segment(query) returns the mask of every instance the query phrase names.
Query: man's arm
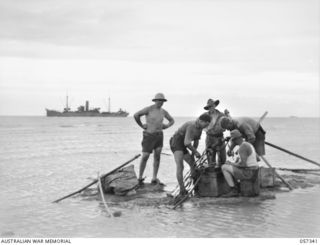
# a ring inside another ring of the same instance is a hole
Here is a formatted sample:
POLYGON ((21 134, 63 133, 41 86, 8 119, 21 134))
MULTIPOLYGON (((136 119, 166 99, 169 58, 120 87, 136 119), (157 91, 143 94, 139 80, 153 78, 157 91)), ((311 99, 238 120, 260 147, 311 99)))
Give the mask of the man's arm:
POLYGON ((228 156, 234 155, 233 154, 233 152, 232 154, 234 147, 235 149, 235 145, 236 146, 232 140, 230 140, 230 144, 229 148, 227 152, 228 156))
POLYGON ((247 161, 248 157, 251 153, 251 149, 249 149, 248 145, 244 144, 242 144, 239 148, 239 154, 240 158, 239 162, 237 162, 238 165, 244 167, 248 166, 247 165, 247 161))
POLYGON ((194 140, 193 145, 194 148, 197 149, 199 144, 199 140, 194 140))
POLYGON ((166 129, 170 127, 174 124, 174 120, 169 113, 165 110, 164 111, 164 116, 168 121, 170 123, 166 124, 163 124, 162 129, 166 129))
POLYGON ((241 130, 239 131, 243 131, 245 135, 244 135, 246 138, 247 142, 251 143, 252 144, 254 143, 256 139, 255 134, 251 128, 247 123, 245 123, 241 125, 241 130))
POLYGON ((189 125, 186 130, 185 138, 184 140, 184 144, 187 148, 191 150, 192 154, 199 158, 200 157, 201 157, 200 153, 198 152, 196 148, 198 147, 199 142, 200 141, 192 139, 194 138, 191 125, 190 127, 189 125), (190 144, 193 142, 191 141, 194 141, 194 145, 190 144))
POLYGON ((141 119, 141 116, 147 115, 149 111, 149 107, 147 107, 139 111, 134 114, 134 118, 136 122, 142 129, 146 129, 148 127, 144 124, 142 124, 140 117, 141 119))

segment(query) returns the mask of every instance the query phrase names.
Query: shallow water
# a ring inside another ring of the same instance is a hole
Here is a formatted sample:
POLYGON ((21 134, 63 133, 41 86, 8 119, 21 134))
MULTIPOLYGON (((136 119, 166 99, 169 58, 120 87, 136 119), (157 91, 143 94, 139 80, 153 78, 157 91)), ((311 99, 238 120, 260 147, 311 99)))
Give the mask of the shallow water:
MULTIPOLYGON (((35 117, 0 117, 0 183, 2 187, 0 194, 0 236, 29 237, 320 237, 320 203, 319 186, 316 180, 313 187, 297 189, 291 192, 276 193, 275 199, 259 200, 244 198, 233 201, 222 201, 216 202, 209 198, 199 199, 186 202, 181 209, 171 210, 165 206, 117 205, 110 207, 123 213, 120 217, 109 219, 101 203, 95 198, 84 198, 80 196, 67 199, 56 205, 50 202, 83 187, 100 173, 106 173, 140 153, 141 131, 132 118, 57 118, 35 117)), ((263 125, 267 132, 267 141, 319 162, 320 134, 320 120, 301 118, 266 118, 263 125)), ((316 168, 318 167, 267 146, 267 158, 275 167, 300 168, 316 168)), ((171 190, 176 186, 174 161, 172 156, 162 155, 159 178, 167 184, 166 190, 171 190)), ((174 126, 165 131, 164 153, 170 153, 168 141, 173 132, 185 121, 191 118, 177 118, 174 126)), ((152 170, 152 157, 148 163, 145 175, 150 178, 152 170)), ((134 164, 137 172, 139 160, 135 160, 134 164)), ((199 149, 204 147, 203 137, 199 149)), ((307 178, 312 175, 304 174, 307 178)))

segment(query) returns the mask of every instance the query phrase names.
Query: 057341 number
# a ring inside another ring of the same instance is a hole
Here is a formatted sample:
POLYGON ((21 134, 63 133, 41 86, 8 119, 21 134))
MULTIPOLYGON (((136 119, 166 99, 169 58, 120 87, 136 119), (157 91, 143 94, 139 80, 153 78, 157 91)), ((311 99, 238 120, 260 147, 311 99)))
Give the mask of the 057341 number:
POLYGON ((300 244, 317 244, 317 239, 303 238, 300 239, 300 244))

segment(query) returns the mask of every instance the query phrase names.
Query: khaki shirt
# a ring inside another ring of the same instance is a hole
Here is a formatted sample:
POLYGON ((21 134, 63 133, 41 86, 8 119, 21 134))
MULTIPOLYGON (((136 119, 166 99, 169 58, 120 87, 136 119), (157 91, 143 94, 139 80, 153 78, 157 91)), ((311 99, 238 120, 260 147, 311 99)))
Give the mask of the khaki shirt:
POLYGON ((240 117, 235 120, 237 129, 241 132, 248 142, 253 143, 254 143, 256 138, 255 135, 255 134, 259 128, 260 124, 258 122, 251 118, 247 117, 240 117))
POLYGON ((220 134, 224 132, 226 130, 222 128, 220 123, 222 116, 226 116, 223 113, 218 110, 216 110, 212 113, 208 113, 211 117, 211 121, 207 129, 207 134, 212 135, 220 134))

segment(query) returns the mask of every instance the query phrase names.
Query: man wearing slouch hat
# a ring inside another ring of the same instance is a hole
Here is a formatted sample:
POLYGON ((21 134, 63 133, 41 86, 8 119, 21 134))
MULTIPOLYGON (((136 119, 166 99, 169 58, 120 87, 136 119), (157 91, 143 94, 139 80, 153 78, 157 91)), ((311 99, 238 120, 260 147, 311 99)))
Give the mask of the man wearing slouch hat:
POLYGON ((207 136, 206 137, 206 143, 207 155, 209 164, 221 165, 225 163, 226 159, 226 152, 223 133, 226 130, 221 127, 220 122, 221 118, 226 115, 215 108, 219 105, 220 101, 218 100, 208 99, 207 104, 204 108, 205 110, 209 110, 208 111, 209 116, 210 114, 211 120, 206 132, 207 136), (217 155, 218 153, 218 158, 216 161, 217 155))

